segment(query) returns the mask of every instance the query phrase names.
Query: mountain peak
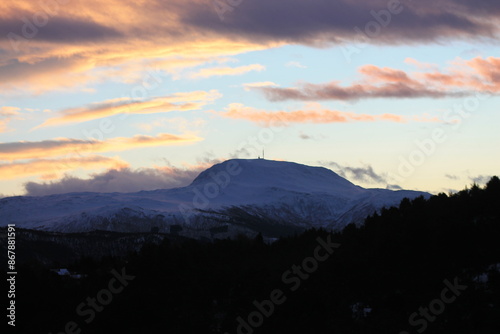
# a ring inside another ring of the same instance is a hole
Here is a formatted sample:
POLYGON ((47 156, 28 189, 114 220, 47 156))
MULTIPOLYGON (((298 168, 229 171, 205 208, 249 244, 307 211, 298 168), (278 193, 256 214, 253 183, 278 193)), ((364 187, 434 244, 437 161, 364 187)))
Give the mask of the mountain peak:
POLYGON ((309 166, 293 162, 262 159, 230 159, 209 168, 203 172, 192 182, 191 186, 203 186, 210 182, 227 182, 227 186, 248 187, 271 187, 303 192, 329 192, 336 191, 352 193, 362 189, 348 181, 327 168, 309 166))

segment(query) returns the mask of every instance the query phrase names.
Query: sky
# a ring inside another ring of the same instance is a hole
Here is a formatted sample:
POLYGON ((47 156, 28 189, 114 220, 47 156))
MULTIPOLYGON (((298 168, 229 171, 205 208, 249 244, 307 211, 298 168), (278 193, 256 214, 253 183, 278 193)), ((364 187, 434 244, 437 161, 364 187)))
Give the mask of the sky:
POLYGON ((362 187, 418 190, 451 193, 474 183, 483 185, 491 176, 500 174, 500 110, 500 57, 499 51, 500 2, 492 0, 329 0, 39 0, 5 0, 0 3, 0 196, 31 195, 35 196, 78 191, 123 192, 178 187, 189 184, 200 172, 214 164, 232 158, 258 158, 264 149, 266 159, 291 161, 314 166, 324 166, 362 187))

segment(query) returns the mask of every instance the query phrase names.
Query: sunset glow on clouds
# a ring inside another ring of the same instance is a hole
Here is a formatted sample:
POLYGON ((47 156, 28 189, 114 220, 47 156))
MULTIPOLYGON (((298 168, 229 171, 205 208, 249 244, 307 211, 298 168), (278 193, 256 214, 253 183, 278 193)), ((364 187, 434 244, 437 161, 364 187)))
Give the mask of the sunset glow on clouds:
POLYGON ((293 123, 337 123, 360 122, 369 122, 384 121, 400 123, 404 123, 409 121, 424 122, 439 122, 439 118, 411 117, 392 114, 370 115, 351 112, 323 109, 320 105, 309 105, 307 109, 302 110, 284 111, 271 111, 259 110, 239 104, 232 104, 227 107, 227 111, 219 113, 220 116, 233 119, 242 119, 254 122, 266 127, 271 126, 287 126, 293 123))
POLYGON ((10 120, 14 117, 18 115, 19 115, 19 108, 13 107, 6 107, 8 106, 0 108, 0 133, 6 131, 7 131, 7 126, 10 120))
POLYGON ((3 180, 7 180, 13 178, 19 178, 29 176, 39 175, 42 180, 60 177, 61 173, 82 168, 82 169, 107 168, 119 168, 128 167, 127 163, 118 158, 110 158, 99 156, 90 156, 81 158, 75 157, 56 159, 36 159, 32 161, 24 162, 16 162, 8 164, 0 164, 0 178, 3 180))
MULTIPOLYGON (((134 176, 149 189, 156 183, 162 187, 183 184, 201 170, 200 157, 217 156, 211 163, 235 156, 252 159, 237 147, 279 118, 282 129, 266 147, 270 158, 329 167, 342 165, 345 171, 368 167, 382 175, 397 174, 401 163, 439 128, 448 138, 410 175, 399 179, 399 187, 431 191, 463 188, 472 176, 500 174, 500 160, 497 149, 500 138, 495 124, 499 124, 500 62, 497 43, 500 31, 500 2, 485 0, 402 1, 372 0, 303 0, 227 2, 223 8, 208 0, 81 1, 55 0, 30 1, 2 1, 0 9, 0 196, 29 193, 37 195, 66 190, 107 191, 103 175, 109 176, 108 191, 139 191, 142 183, 126 181, 134 176)), ((375 186, 386 187, 389 180, 379 178, 375 186)))
POLYGON ((446 72, 437 71, 410 73, 387 67, 382 68, 372 65, 365 65, 359 68, 359 72, 364 78, 358 82, 347 86, 334 82, 323 84, 313 84, 309 83, 303 84, 298 88, 287 88, 265 87, 260 88, 269 100, 280 101, 289 99, 310 101, 319 100, 353 100, 379 98, 431 98, 460 97, 474 94, 478 92, 489 94, 495 94, 500 92, 500 58, 490 57, 486 59, 477 58, 467 61, 456 61, 457 65, 446 72))
POLYGON ((156 136, 137 135, 130 138, 112 138, 104 141, 92 140, 81 140, 64 138, 37 142, 22 142, 4 143, 0 144, 0 161, 4 160, 9 161, 15 160, 36 158, 42 156, 46 157, 59 156, 72 153, 80 153, 115 152, 144 147, 171 145, 196 142, 202 139, 195 136, 178 136, 164 133, 156 136))
POLYGON ((208 103, 222 96, 215 90, 208 92, 201 91, 185 93, 177 93, 171 96, 150 98, 146 100, 135 101, 129 98, 125 98, 109 100, 103 102, 93 103, 83 107, 66 109, 61 111, 61 115, 53 118, 50 118, 39 126, 48 126, 61 125, 65 123, 80 122, 103 118, 115 115, 134 114, 141 114, 163 113, 171 111, 177 111, 200 110, 208 103))

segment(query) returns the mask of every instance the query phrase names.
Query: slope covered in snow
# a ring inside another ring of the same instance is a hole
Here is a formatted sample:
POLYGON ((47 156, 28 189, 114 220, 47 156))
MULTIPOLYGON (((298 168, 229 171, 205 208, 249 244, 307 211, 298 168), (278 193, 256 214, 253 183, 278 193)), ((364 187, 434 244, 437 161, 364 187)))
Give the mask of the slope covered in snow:
POLYGON ((107 230, 129 232, 149 231, 152 227, 167 232, 171 231, 193 237, 205 236, 210 237, 218 233, 234 234, 252 232, 265 232, 270 225, 273 231, 288 230, 292 228, 322 227, 338 229, 352 222, 361 223, 363 218, 384 206, 397 205, 403 197, 430 196, 426 193, 410 191, 394 191, 383 189, 365 189, 355 185, 328 169, 321 167, 313 167, 285 161, 232 159, 213 166, 203 172, 187 187, 130 193, 75 193, 36 197, 20 196, 0 199, 1 226, 14 223, 19 227, 67 232, 75 232, 95 230, 107 230))

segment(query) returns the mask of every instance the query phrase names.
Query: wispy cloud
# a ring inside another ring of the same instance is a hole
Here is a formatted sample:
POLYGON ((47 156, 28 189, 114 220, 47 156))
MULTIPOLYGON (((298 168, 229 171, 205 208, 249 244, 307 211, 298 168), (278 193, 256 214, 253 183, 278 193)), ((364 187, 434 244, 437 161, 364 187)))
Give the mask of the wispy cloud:
POLYGON ((388 184, 386 187, 386 189, 397 191, 399 190, 403 190, 404 189, 400 186, 395 184, 388 184))
POLYGON ((277 124, 284 126, 296 123, 339 123, 362 122, 370 122, 383 121, 401 123, 413 121, 420 122, 440 122, 439 118, 416 116, 410 117, 387 113, 378 115, 373 115, 327 109, 318 104, 310 103, 302 110, 283 111, 283 110, 274 111, 264 110, 248 107, 238 103, 233 103, 228 106, 224 112, 215 112, 220 116, 233 119, 241 119, 254 122, 264 126, 268 126, 272 124, 277 124))
POLYGON ((8 131, 8 130, 7 126, 10 121, 18 115, 20 114, 19 112, 20 108, 15 107, 11 107, 5 106, 7 107, 0 107, 0 133, 8 131))
POLYGON ((266 81, 262 82, 257 82, 247 83, 243 84, 243 86, 247 91, 257 87, 266 87, 279 86, 279 85, 273 82, 269 81, 266 81))
POLYGON ((390 184, 393 180, 389 177, 387 173, 382 173, 376 172, 372 166, 368 164, 365 164, 361 167, 355 167, 342 165, 337 163, 333 161, 318 161, 319 164, 332 169, 335 172, 341 176, 347 179, 365 183, 370 184, 374 184, 385 185, 386 189, 397 191, 398 190, 403 190, 402 186, 395 184, 390 184))
POLYGON ((57 178, 61 174, 68 171, 72 171, 80 169, 89 170, 89 169, 112 168, 123 168, 128 166, 128 163, 117 157, 112 158, 95 155, 80 157, 68 157, 56 159, 36 159, 24 162, 20 162, 4 164, 0 164, 0 180, 8 180, 32 176, 38 176, 47 179, 57 178))
POLYGON ((348 85, 343 85, 337 81, 322 84, 304 83, 296 87, 287 88, 271 87, 254 87, 259 90, 271 101, 298 100, 306 101, 331 100, 354 101, 364 99, 387 98, 439 98, 468 96, 480 92, 488 94, 500 94, 500 58, 489 57, 485 59, 478 57, 467 61, 459 59, 453 62, 450 68, 443 71, 437 70, 430 66, 418 65, 425 70, 411 74, 401 70, 386 67, 382 68, 374 65, 364 65, 358 69, 363 79, 348 85))
POLYGON ((143 100, 134 100, 127 97, 89 104, 85 106, 81 107, 66 109, 61 111, 59 116, 50 118, 37 127, 52 126, 75 122, 83 122, 120 114, 144 114, 163 113, 173 111, 179 111, 200 110, 206 105, 223 96, 216 90, 210 91, 200 91, 177 93, 169 96, 161 97, 155 97, 143 100))
POLYGON ((427 63, 421 62, 413 58, 409 57, 408 57, 403 61, 407 64, 413 65, 414 66, 419 69, 424 70, 432 70, 437 71, 439 70, 439 66, 436 64, 427 63))
POLYGON ((221 67, 205 68, 198 70, 200 71, 195 72, 190 75, 191 78, 208 78, 214 76, 228 76, 241 75, 253 71, 261 71, 265 70, 265 66, 258 64, 251 64, 253 65, 248 65, 236 67, 221 67))
POLYGON ((388 181, 386 175, 377 173, 374 170, 372 166, 368 165, 361 167, 356 167, 344 166, 332 161, 319 161, 320 164, 331 168, 337 173, 341 176, 346 178, 369 183, 387 183, 388 181))
POLYGON ((290 67, 303 68, 307 68, 307 66, 301 64, 300 62, 296 61, 290 61, 286 63, 285 66, 290 67))
POLYGON ((299 139, 300 138, 304 140, 308 140, 313 138, 313 137, 307 134, 301 132, 299 135, 299 139))
POLYGON ((169 145, 176 145, 192 143, 202 140, 202 138, 191 135, 176 135, 165 133, 161 133, 155 136, 138 135, 131 137, 118 137, 105 140, 88 140, 64 138, 60 138, 35 142, 25 141, 6 143, 0 143, 0 161, 11 161, 25 159, 34 159, 40 157, 52 157, 70 155, 106 152, 116 152, 139 148, 169 145))

